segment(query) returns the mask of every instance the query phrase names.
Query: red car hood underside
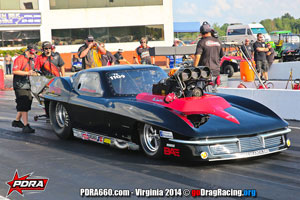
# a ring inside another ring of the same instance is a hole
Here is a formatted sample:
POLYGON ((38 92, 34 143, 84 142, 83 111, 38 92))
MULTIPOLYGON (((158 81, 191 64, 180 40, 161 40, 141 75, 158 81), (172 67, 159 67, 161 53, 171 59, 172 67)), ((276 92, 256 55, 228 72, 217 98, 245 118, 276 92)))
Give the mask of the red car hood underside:
POLYGON ((231 105, 224 99, 220 97, 208 94, 203 95, 205 96, 199 97, 189 97, 176 99, 173 101, 169 103, 165 103, 164 98, 166 97, 164 96, 158 95, 154 95, 147 93, 141 93, 136 96, 136 100, 140 100, 158 104, 162 105, 169 108, 173 110, 179 111, 181 113, 185 115, 202 114, 211 114, 225 119, 230 121, 234 123, 240 124, 238 120, 233 116, 224 110, 225 109, 231 107, 231 105))

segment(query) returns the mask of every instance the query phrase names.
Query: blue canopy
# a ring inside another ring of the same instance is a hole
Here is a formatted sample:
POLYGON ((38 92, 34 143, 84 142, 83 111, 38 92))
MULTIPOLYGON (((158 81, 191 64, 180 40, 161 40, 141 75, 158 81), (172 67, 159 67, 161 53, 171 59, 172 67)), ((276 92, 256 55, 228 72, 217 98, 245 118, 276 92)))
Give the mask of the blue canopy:
POLYGON ((199 32, 200 26, 201 26, 200 22, 174 22, 174 30, 175 34, 177 32, 199 32))

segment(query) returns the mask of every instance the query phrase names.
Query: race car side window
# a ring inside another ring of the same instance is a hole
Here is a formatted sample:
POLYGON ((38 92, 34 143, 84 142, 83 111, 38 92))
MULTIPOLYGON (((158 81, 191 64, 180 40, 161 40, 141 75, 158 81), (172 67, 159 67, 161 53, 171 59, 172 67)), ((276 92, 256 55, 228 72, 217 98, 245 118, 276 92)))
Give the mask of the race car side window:
POLYGON ((79 75, 78 80, 74 86, 75 86, 74 89, 82 95, 93 96, 103 96, 103 89, 100 83, 100 78, 99 73, 95 72, 87 72, 79 75))

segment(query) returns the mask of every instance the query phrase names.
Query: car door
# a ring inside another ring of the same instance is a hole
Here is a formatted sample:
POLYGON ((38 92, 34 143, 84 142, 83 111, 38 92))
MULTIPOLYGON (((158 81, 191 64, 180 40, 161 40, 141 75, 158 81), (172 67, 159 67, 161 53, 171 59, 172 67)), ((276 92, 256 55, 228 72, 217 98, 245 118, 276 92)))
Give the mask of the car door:
POLYGON ((97 72, 86 72, 80 73, 76 80, 73 84, 74 92, 70 99, 70 105, 72 105, 71 111, 72 115, 72 120, 74 121, 73 126, 81 129, 104 134, 109 134, 109 130, 108 121, 109 113, 107 113, 107 99, 103 97, 103 90, 99 73, 97 72))

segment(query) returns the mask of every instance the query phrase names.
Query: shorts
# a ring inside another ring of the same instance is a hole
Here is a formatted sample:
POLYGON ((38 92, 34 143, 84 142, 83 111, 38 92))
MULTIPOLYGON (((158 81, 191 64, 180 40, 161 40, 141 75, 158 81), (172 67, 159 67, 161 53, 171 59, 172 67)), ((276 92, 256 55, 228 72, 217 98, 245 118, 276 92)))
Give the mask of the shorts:
POLYGON ((18 112, 29 112, 27 111, 31 110, 32 100, 31 91, 27 89, 15 89, 15 92, 16 100, 15 100, 17 104, 16 108, 18 112))
POLYGON ((263 61, 258 60, 257 62, 256 60, 256 69, 258 73, 263 72, 268 72, 269 67, 268 64, 267 60, 263 60, 263 61))

